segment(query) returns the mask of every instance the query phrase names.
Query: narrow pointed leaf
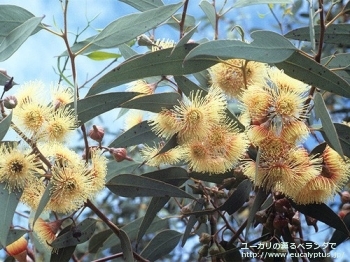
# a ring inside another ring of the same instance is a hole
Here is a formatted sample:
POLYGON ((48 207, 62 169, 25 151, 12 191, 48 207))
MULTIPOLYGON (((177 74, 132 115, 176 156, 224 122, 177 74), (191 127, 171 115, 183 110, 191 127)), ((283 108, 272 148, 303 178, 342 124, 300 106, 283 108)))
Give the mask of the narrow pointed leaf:
POLYGON ((259 187, 258 191, 255 197, 254 202, 252 206, 249 211, 249 214, 246 229, 246 234, 244 235, 248 236, 248 232, 250 228, 250 226, 253 222, 255 217, 256 212, 260 210, 262 205, 266 199, 267 199, 268 195, 262 187, 259 187))
POLYGON ((176 134, 172 136, 159 151, 157 154, 158 155, 166 152, 174 148, 179 145, 178 143, 177 136, 176 134))
POLYGON ((199 5, 203 12, 204 12, 213 28, 215 28, 216 22, 216 12, 214 6, 206 0, 202 0, 199 5))
POLYGON ((252 189, 252 182, 247 179, 243 180, 233 192, 219 209, 223 211, 226 211, 230 216, 243 206, 245 202, 249 201, 249 196, 252 189))
MULTIPOLYGON (((325 31, 323 39, 324 43, 334 44, 344 46, 349 46, 350 41, 349 28, 349 24, 330 24, 325 31)), ((296 40, 306 41, 310 41, 310 31, 309 27, 301 27, 303 28, 298 28, 291 31, 286 34, 285 37, 290 38, 296 40)), ((318 43, 318 39, 320 39, 320 25, 316 25, 314 26, 315 34, 315 39, 316 43, 318 43)))
POLYGON ((89 58, 96 61, 101 61, 109 59, 116 59, 121 57, 121 55, 119 54, 109 52, 101 51, 95 51, 85 55, 89 58))
POLYGON ((184 3, 176 3, 178 4, 173 4, 159 7, 145 11, 141 13, 127 15, 118 19, 110 24, 105 28, 97 35, 93 41, 94 44, 104 48, 114 47, 127 42, 148 31, 154 28, 165 21, 175 13, 184 3))
MULTIPOLYGON (((85 98, 78 101, 77 105, 78 113, 78 118, 81 123, 84 123, 101 114, 115 108, 119 107, 123 103, 133 98, 140 94, 133 92, 116 92, 112 93, 104 94, 99 95, 91 96, 85 98)), ((70 104, 70 106, 73 107, 73 103, 70 104)))
POLYGON ((51 244, 52 247, 57 248, 63 248, 71 246, 75 246, 89 240, 93 234, 96 228, 96 226, 97 220, 96 220, 92 218, 87 218, 81 222, 77 225, 76 226, 75 230, 78 230, 80 234, 77 238, 74 234, 73 227, 69 230, 63 234, 57 237, 51 244))
POLYGON ((140 56, 134 57, 124 62, 103 76, 95 83, 93 85, 89 91, 88 95, 96 94, 104 91, 116 86, 135 80, 147 77, 167 75, 183 75, 201 71, 215 64, 217 62, 209 61, 188 61, 184 67, 183 62, 185 57, 192 49, 199 44, 186 44, 175 49, 171 48, 160 50, 140 56))
POLYGON ((302 213, 309 216, 314 218, 340 231, 344 233, 349 236, 350 236, 348 229, 344 223, 338 215, 329 207, 325 204, 323 203, 319 204, 299 205, 290 200, 291 203, 293 207, 302 213))
MULTIPOLYGON (((334 126, 336 130, 338 136, 342 149, 345 156, 350 157, 350 135, 349 137, 350 131, 350 127, 344 124, 336 123, 334 123, 334 126)), ((326 141, 328 141, 329 142, 327 137, 326 141)))
POLYGON ((298 52, 296 52, 285 61, 281 63, 277 63, 276 66, 281 69, 283 69, 285 73, 292 77, 311 85, 316 86, 321 89, 340 95, 346 97, 350 97, 350 84, 336 74, 325 67, 319 64, 313 60, 305 56, 298 52))
MULTIPOLYGON (((182 240, 181 246, 184 247, 185 244, 190 236, 190 232, 191 233, 194 226, 197 222, 198 220, 196 215, 190 215, 188 220, 184 234, 182 240)), ((192 211, 195 212, 201 211, 203 209, 205 202, 206 201, 202 198, 198 199, 194 206, 192 211)))
POLYGON ((140 255, 145 258, 151 261, 154 261, 161 258, 161 257, 170 253, 177 245, 182 235, 182 234, 174 230, 164 230, 155 236, 148 244, 141 253, 140 255))
POLYGON ((321 119, 322 124, 322 128, 332 148, 336 151, 342 156, 344 155, 338 136, 335 128, 327 109, 322 96, 320 93, 316 93, 314 98, 315 108, 315 114, 317 118, 321 119))
POLYGON ((39 217, 43 211, 48 202, 49 202, 50 198, 50 192, 52 184, 53 183, 48 183, 48 184, 41 198, 37 208, 34 212, 35 212, 32 226, 33 228, 36 221, 39 217))
MULTIPOLYGON (((329 243, 333 243, 337 244, 334 246, 336 247, 342 243, 346 240, 349 239, 349 235, 345 234, 344 232, 339 230, 335 230, 335 231, 332 236, 330 240, 329 239, 329 243)), ((343 219, 344 224, 346 225, 349 230, 350 228, 350 213, 347 213, 343 219)))
POLYGON ((188 173, 187 173, 186 169, 179 167, 170 167, 165 169, 157 170, 155 171, 142 174, 141 176, 164 182, 171 185, 179 187, 180 186, 189 179, 188 173))
POLYGON ((32 17, 11 31, 8 35, 4 37, 0 45, 0 61, 4 61, 10 57, 27 39, 37 28, 40 24, 43 18, 41 17, 32 17))
POLYGON ((134 56, 139 55, 136 51, 133 50, 130 46, 126 44, 123 44, 119 46, 118 47, 121 54, 124 58, 124 59, 128 59, 134 56))
POLYGON ((252 5, 263 4, 293 4, 293 0, 237 0, 233 6, 235 8, 243 7, 252 5))
POLYGON ((168 201, 169 201, 170 197, 153 197, 149 204, 145 215, 140 226, 137 236, 137 240, 135 240, 139 243, 142 238, 156 216, 159 211, 163 208, 168 201))
POLYGON ((0 125, 0 141, 4 138, 11 124, 12 118, 12 110, 5 118, 1 120, 0 125))
POLYGON ((70 261, 74 252, 76 248, 76 246, 69 246, 62 248, 58 249, 58 251, 54 252, 51 253, 51 255, 50 262, 57 262, 70 261))
POLYGON ((122 134, 112 142, 109 146, 109 147, 113 147, 117 148, 122 147, 126 148, 126 147, 140 144, 148 142, 158 138, 158 137, 152 130, 147 121, 146 119, 145 121, 141 122, 141 123, 134 126, 122 134))
POLYGON ((145 11, 162 6, 164 5, 162 1, 163 0, 140 0, 136 1, 132 0, 119 0, 131 6, 140 11, 145 11))
POLYGON ((178 93, 174 93, 168 92, 170 93, 163 93, 141 96, 133 99, 123 103, 123 104, 119 105, 124 108, 135 109, 136 109, 153 112, 157 113, 161 111, 163 109, 169 109, 173 108, 174 105, 178 104, 178 102, 181 98, 179 94, 178 93))
POLYGON ((135 175, 127 174, 122 174, 113 178, 107 182, 106 187, 112 192, 118 195, 125 197, 140 197, 144 196, 155 197, 164 197, 168 196, 173 197, 179 197, 195 199, 193 196, 180 189, 179 188, 161 181, 159 181, 145 177, 135 175))
POLYGON ((191 38, 197 30, 197 29, 199 25, 198 23, 195 27, 194 27, 181 38, 179 42, 178 42, 174 48, 174 49, 178 47, 182 46, 188 43, 191 38))
POLYGON ((90 240, 89 243, 88 249, 89 253, 97 253, 99 249, 103 246, 103 242, 113 234, 113 231, 110 229, 106 229, 108 230, 105 230, 93 235, 90 240))
POLYGON ((8 233, 9 233, 15 211, 17 207, 20 198, 22 194, 22 192, 17 192, 17 191, 9 193, 8 189, 4 187, 7 185, 4 183, 0 183, 0 209, 2 213, 0 217, 0 223, 1 227, 0 234, 0 244, 3 246, 7 246, 8 233))
MULTIPOLYGON (((134 240, 136 239, 138 231, 144 217, 140 217, 120 228, 128 235, 129 239, 134 240)), ((165 219, 161 219, 157 216, 153 221, 151 225, 148 229, 146 233, 153 233, 159 230, 164 228, 168 225, 169 221, 169 218, 165 219)), ((103 244, 102 250, 113 247, 114 246, 119 246, 120 244, 120 239, 114 234, 112 234, 103 244)))
POLYGON ((237 58, 262 62, 269 63, 276 63, 284 61, 294 53, 297 49, 284 37, 276 33, 269 31, 255 31, 250 36, 255 40, 250 44, 237 40, 220 40, 210 41, 200 45, 191 51, 186 58, 185 65, 190 61, 194 59, 204 61, 202 62, 211 61, 219 62, 221 60, 225 60, 233 58, 237 58))
POLYGON ((129 237, 128 236, 125 231, 121 229, 119 233, 119 238, 121 242, 121 246, 123 253, 123 257, 125 260, 126 261, 132 261, 134 260, 133 255, 132 248, 129 237))
POLYGON ((106 181, 108 181, 117 175, 122 174, 128 173, 132 173, 135 174, 134 170, 135 171, 140 165, 138 162, 130 161, 126 161, 118 162, 114 160, 111 160, 111 161, 107 163, 107 172, 106 181))
MULTIPOLYGON (((20 238, 25 234, 28 233, 28 230, 16 229, 12 229, 10 230, 9 230, 6 243, 9 244, 13 243, 14 242, 20 238)), ((4 247, 1 244, 0 243, 0 249, 4 247)))

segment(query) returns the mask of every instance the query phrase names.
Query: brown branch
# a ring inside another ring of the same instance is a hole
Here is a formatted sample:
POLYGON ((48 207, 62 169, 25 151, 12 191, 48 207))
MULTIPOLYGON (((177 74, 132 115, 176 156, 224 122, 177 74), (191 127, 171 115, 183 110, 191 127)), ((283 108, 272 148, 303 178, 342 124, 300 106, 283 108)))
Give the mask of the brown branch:
POLYGON ((184 35, 184 28, 186 16, 189 0, 185 0, 184 2, 184 6, 182 14, 181 20, 179 24, 180 32, 180 40, 184 35))

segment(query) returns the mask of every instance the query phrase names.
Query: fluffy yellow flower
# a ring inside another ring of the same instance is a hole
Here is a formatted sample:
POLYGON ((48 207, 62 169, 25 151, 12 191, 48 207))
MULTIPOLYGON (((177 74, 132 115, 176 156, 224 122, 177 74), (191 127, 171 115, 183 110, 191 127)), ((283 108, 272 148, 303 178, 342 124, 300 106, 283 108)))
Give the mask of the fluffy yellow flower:
POLYGON ((104 188, 105 184, 105 178, 107 174, 107 158, 103 155, 101 150, 96 149, 91 151, 91 161, 90 174, 89 174, 92 178, 91 184, 92 183, 91 187, 92 187, 90 192, 91 196, 100 191, 104 188))
POLYGON ((66 87, 62 85, 52 85, 50 89, 51 93, 51 97, 53 105, 54 105, 55 109, 57 109, 62 106, 64 106, 74 101, 74 90, 71 88, 66 87))
POLYGON ((156 83, 150 84, 148 83, 144 80, 138 80, 133 82, 132 82, 127 89, 127 91, 132 92, 136 92, 141 93, 144 95, 149 95, 153 94, 157 85, 156 83))
POLYGON ((157 39, 155 43, 152 45, 151 50, 152 52, 157 51, 162 49, 171 48, 175 46, 175 42, 173 40, 157 39))
POLYGON ((58 220, 51 222, 47 222, 41 218, 38 218, 35 223, 34 226, 33 231, 37 236, 39 240, 42 244, 45 244, 43 246, 52 251, 52 247, 48 244, 50 244, 56 239, 56 235, 60 229, 60 228, 62 224, 62 220, 58 220))
POLYGON ((17 107, 21 107, 23 104, 28 103, 37 103, 41 102, 43 98, 42 95, 45 90, 45 86, 43 82, 39 81, 31 81, 26 83, 25 83, 18 89, 20 90, 16 93, 17 103, 18 101, 17 107))
POLYGON ((153 147, 147 146, 149 145, 144 145, 144 146, 140 152, 142 158, 146 161, 147 165, 152 166, 158 167, 162 164, 168 164, 173 165, 177 163, 182 159, 184 151, 183 148, 178 146, 167 151, 159 154, 160 150, 163 148, 164 144, 160 143, 159 144, 153 147))
POLYGON ((29 181, 24 188, 20 201, 26 205, 30 207, 35 210, 37 209, 46 187, 43 181, 38 178, 29 181))
POLYGON ((290 91, 300 93, 304 93, 308 91, 309 87, 308 85, 300 81, 290 77, 287 75, 282 71, 274 67, 268 69, 268 75, 272 82, 281 90, 290 91))
POLYGON ((38 173, 38 168, 40 163, 36 160, 36 156, 33 154, 27 154, 23 152, 17 148, 9 148, 3 145, 0 145, 0 183, 6 183, 6 187, 11 191, 13 191, 16 189, 20 190, 24 189, 29 182, 35 178, 34 174, 38 173))
POLYGON ((162 111, 157 114, 154 115, 149 121, 150 126, 152 126, 152 130, 158 135, 167 139, 171 137, 179 131, 180 131, 180 122, 175 113, 168 109, 163 109, 162 111))
POLYGON ((264 83, 265 79, 267 75, 267 68, 266 64, 261 63, 252 61, 248 61, 241 59, 231 59, 217 64, 210 68, 209 73, 210 71, 211 81, 213 85, 222 89, 225 93, 231 97, 238 97, 245 88, 249 85, 254 83, 257 84, 264 83))

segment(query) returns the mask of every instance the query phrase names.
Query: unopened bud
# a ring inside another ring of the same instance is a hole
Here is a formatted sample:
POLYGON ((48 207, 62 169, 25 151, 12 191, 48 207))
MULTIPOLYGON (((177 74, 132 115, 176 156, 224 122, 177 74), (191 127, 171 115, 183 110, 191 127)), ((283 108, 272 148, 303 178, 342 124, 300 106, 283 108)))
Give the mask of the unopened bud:
POLYGON ((109 151, 110 153, 117 162, 120 162, 124 160, 133 161, 128 155, 127 157, 127 152, 125 148, 109 148, 109 151))
POLYGON ((10 109, 12 109, 16 107, 18 103, 18 102, 15 96, 9 96, 7 97, 3 100, 5 108, 10 109))
POLYGON ((202 233, 200 236, 199 241, 201 244, 209 244, 212 238, 210 234, 206 233, 202 233))
POLYGON ((288 226, 288 218, 286 218, 278 214, 277 214, 274 219, 273 222, 273 227, 276 229, 281 230, 286 227, 288 226))
POLYGON ((12 79, 7 80, 5 83, 4 88, 4 92, 8 91, 12 88, 14 84, 13 79, 13 77, 10 78, 12 79))
POLYGON ((345 191, 341 193, 341 201, 343 204, 348 203, 350 202, 350 193, 347 191, 345 191))
POLYGON ((200 259, 201 258, 208 256, 209 245, 208 247, 208 245, 204 245, 199 249, 198 254, 200 255, 200 259))
POLYGON ((153 41, 146 35, 144 34, 142 35, 137 38, 137 42, 139 46, 146 46, 150 47, 154 45, 153 41))
POLYGON ((89 132, 89 137, 94 140, 100 143, 102 140, 104 136, 104 130, 103 128, 99 126, 93 125, 93 127, 89 132))

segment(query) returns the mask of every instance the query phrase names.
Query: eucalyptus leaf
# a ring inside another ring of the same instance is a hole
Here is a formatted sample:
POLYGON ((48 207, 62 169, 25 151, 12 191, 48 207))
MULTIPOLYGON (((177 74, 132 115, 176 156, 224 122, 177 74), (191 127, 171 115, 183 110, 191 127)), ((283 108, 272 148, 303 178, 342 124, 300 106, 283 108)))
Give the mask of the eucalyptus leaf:
POLYGON ((293 0, 237 0, 233 6, 233 8, 245 7, 247 6, 261 4, 293 4, 293 0))
POLYGON ((120 229, 119 234, 119 236, 118 236, 121 242, 121 246, 123 253, 123 257, 125 260, 126 261, 133 261, 133 254, 132 247, 130 241, 130 240, 127 234, 124 230, 120 229))
POLYGON ((0 61, 4 61, 7 59, 18 50, 18 49, 37 28, 40 24, 41 20, 42 22, 43 17, 32 17, 14 29, 7 35, 2 39, 0 46, 0 61))
POLYGON ((141 176, 144 177, 150 178, 155 180, 162 181, 168 184, 179 187, 189 179, 188 173, 187 173, 186 169, 179 167, 169 167, 167 168, 150 172, 142 174, 141 176))
POLYGON ((21 196, 22 192, 17 191, 9 192, 6 183, 0 183, 0 209, 2 213, 0 217, 0 223, 1 227, 0 234, 0 244, 3 246, 7 246, 8 235, 12 224, 13 217, 21 196))
MULTIPOLYGON (((115 92, 113 93, 103 94, 85 97, 85 98, 77 101, 77 105, 78 117, 80 123, 84 123, 101 114, 118 107, 123 103, 133 98, 140 94, 133 92, 115 92)), ((73 102, 67 105, 73 107, 73 102)))
MULTIPOLYGON (((332 236, 330 240, 329 239, 329 243, 335 243, 335 247, 334 248, 341 244, 342 243, 346 240, 349 239, 349 234, 345 234, 344 232, 339 230, 335 230, 335 231, 332 236)), ((343 219, 344 224, 346 225, 349 230, 350 228, 350 213, 347 213, 343 219)))
POLYGON ((93 234, 96 228, 96 226, 97 220, 92 218, 87 218, 81 222, 74 227, 71 227, 70 230, 59 236, 51 243, 51 247, 59 249, 64 248, 71 246, 75 246, 89 240, 93 234))
POLYGON ((52 252, 51 255, 50 262, 57 262, 70 261, 74 252, 76 248, 76 246, 66 246, 68 247, 61 248, 56 251, 57 252, 52 252))
POLYGON ((329 114, 321 94, 320 93, 316 93, 314 98, 315 110, 315 116, 320 119, 321 119, 322 124, 322 128, 332 148, 336 151, 343 157, 344 155, 336 130, 332 121, 329 114))
POLYGON ((93 235, 90 240, 89 242, 89 246, 88 247, 89 253, 97 253, 99 249, 103 246, 103 242, 113 234, 113 232, 111 229, 107 229, 93 235))
POLYGON ((147 119, 139 124, 136 125, 126 131, 114 140, 109 146, 109 147, 113 147, 117 148, 121 147, 125 148, 131 146, 141 144, 158 138, 158 136, 152 131, 152 127, 150 126, 149 125, 147 119))
POLYGON ((140 197, 144 196, 157 197, 164 197, 168 196, 173 197, 179 197, 186 198, 195 199, 193 196, 178 188, 170 184, 160 181, 141 176, 134 175, 128 174, 122 174, 117 176, 116 176, 106 183, 106 187, 112 192, 118 195, 125 197, 140 197))
POLYGON ((118 1, 123 2, 131 6, 140 11, 145 11, 162 6, 164 5, 162 1, 163 0, 136 0, 138 1, 130 0, 120 0, 118 1))
POLYGON ((262 187, 259 187, 258 191, 255 196, 254 202, 249 211, 249 214, 246 229, 246 234, 244 235, 248 236, 248 232, 252 223, 253 223, 255 216, 256 212, 260 210, 261 206, 264 202, 267 199, 268 195, 262 187))
MULTIPOLYGON (((28 233, 28 230, 18 229, 12 229, 10 230, 9 230, 6 243, 9 244, 13 243, 14 242, 20 238, 25 234, 28 233)), ((0 249, 4 247, 0 243, 0 249)))
POLYGON ((350 97, 350 84, 343 79, 339 76, 325 67, 321 65, 312 59, 309 58, 299 52, 295 52, 294 54, 285 61, 281 63, 277 63, 276 66, 281 69, 283 69, 286 74, 292 77, 311 85, 316 86, 321 89, 340 95, 346 97, 350 97))
POLYGON ((124 62, 103 76, 96 82, 93 85, 89 90, 88 95, 96 94, 107 90, 113 87, 142 78, 154 76, 173 75, 183 75, 201 71, 215 64, 217 62, 209 61, 198 61, 195 59, 187 62, 185 66, 183 65, 183 61, 186 55, 199 44, 186 44, 175 49, 171 48, 159 50, 154 52, 132 58, 124 62))
POLYGON ((118 19, 107 26, 97 35, 93 41, 93 44, 101 47, 102 48, 107 48, 114 47, 127 42, 148 31, 154 28, 165 21, 175 13, 184 3, 178 3, 176 4, 162 6, 139 13, 127 15, 118 19))
MULTIPOLYGON (((328 26, 327 27, 324 33, 324 35, 323 42, 326 43, 339 45, 344 46, 349 46, 350 41, 349 28, 349 24, 332 24, 328 26)), ((298 28, 291 31, 286 34, 285 33, 285 37, 290 38, 296 40, 306 41, 310 41, 310 31, 309 27, 301 27, 303 28, 298 28)), ((315 33, 314 37, 317 44, 318 43, 318 39, 320 39, 320 25, 315 25, 314 28, 315 33)))
POLYGON ((138 244, 144 235, 159 211, 163 208, 170 198, 170 197, 165 196, 167 197, 153 197, 150 202, 148 206, 147 210, 141 224, 138 232, 136 242, 137 240, 138 244))
POLYGON ((136 51, 133 50, 130 46, 126 44, 123 44, 119 46, 118 47, 121 54, 124 58, 124 59, 128 59, 134 56, 139 55, 136 51))
POLYGON ((179 94, 174 92, 171 92, 167 93, 162 93, 149 95, 145 95, 138 97, 137 97, 122 104, 120 106, 124 108, 135 109, 136 109, 153 112, 157 113, 161 111, 163 110, 161 109, 169 109, 173 108, 174 105, 178 104, 178 102, 181 98, 179 94))
POLYGON ((11 124, 12 118, 12 110, 5 118, 1 120, 0 125, 0 141, 4 138, 11 124))
POLYGON ((117 59, 122 56, 119 54, 109 52, 99 51, 94 51, 86 55, 89 58, 96 61, 103 61, 109 59, 117 59))
POLYGON ((214 6, 206 0, 202 0, 199 5, 203 12, 204 12, 213 28, 215 29, 216 23, 216 12, 214 6))
POLYGON ((161 257, 170 253, 177 245, 182 235, 182 234, 174 230, 167 229, 167 230, 162 231, 155 236, 142 251, 140 254, 143 257, 151 261, 154 261, 161 258, 161 257))
POLYGON ((50 200, 50 192, 52 185, 52 183, 48 183, 44 192, 39 202, 38 206, 36 210, 33 210, 34 214, 33 218, 33 222, 32 226, 34 229, 34 225, 36 221, 39 217, 43 211, 45 207, 50 200))
POLYGON ((254 31, 250 36, 255 40, 250 44, 237 40, 215 40, 204 43, 193 49, 186 57, 184 64, 186 68, 187 63, 195 59, 204 62, 213 61, 218 62, 229 59, 236 58, 268 63, 276 63, 284 61, 294 53, 297 50, 291 42, 281 35, 270 31, 254 31))

